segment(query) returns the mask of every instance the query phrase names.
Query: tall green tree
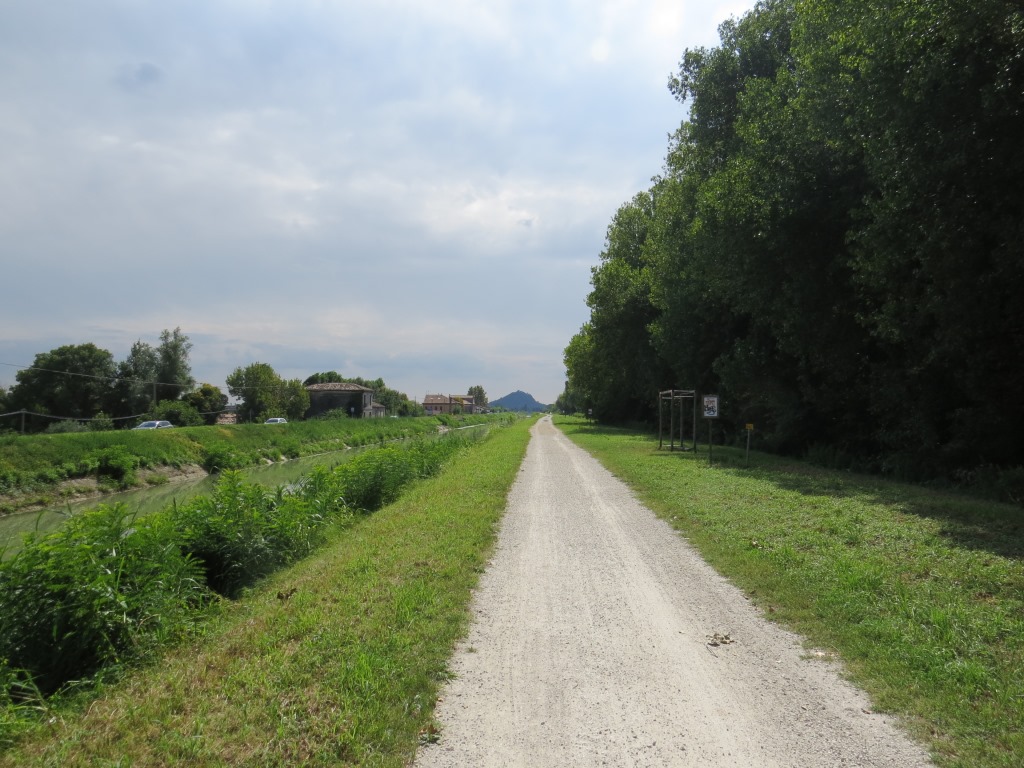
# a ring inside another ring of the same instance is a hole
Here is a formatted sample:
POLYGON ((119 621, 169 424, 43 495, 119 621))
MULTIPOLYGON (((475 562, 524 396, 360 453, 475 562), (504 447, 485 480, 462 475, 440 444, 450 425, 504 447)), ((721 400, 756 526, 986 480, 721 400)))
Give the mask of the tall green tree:
POLYGON ((207 383, 201 383, 199 387, 185 395, 182 400, 193 407, 207 425, 212 425, 216 423, 219 413, 224 410, 228 402, 228 397, 217 386, 207 383))
POLYGON ((155 384, 158 374, 159 357, 156 350, 148 343, 138 340, 133 345, 127 357, 117 364, 116 379, 113 384, 109 408, 113 415, 121 418, 146 414, 150 412, 155 402, 155 384))
MULTIPOLYGON (((116 371, 113 354, 90 343, 75 345, 67 345, 36 355, 32 367, 18 371, 15 377, 17 382, 11 390, 7 407, 67 418, 90 419, 103 409, 109 400, 116 371)), ((35 431, 45 429, 53 420, 32 417, 26 420, 26 428, 35 431)))
POLYGON ((482 385, 475 385, 468 388, 467 392, 467 396, 474 398, 474 405, 479 408, 486 408, 488 404, 487 394, 482 385))
POLYGON ((592 290, 587 299, 591 312, 590 320, 567 350, 565 358, 571 388, 581 394, 587 408, 593 408, 595 416, 612 421, 643 420, 651 418, 656 407, 658 390, 672 387, 672 374, 653 346, 649 328, 658 316, 658 310, 652 302, 650 266, 647 251, 648 229, 654 217, 656 193, 641 193, 619 209, 608 229, 605 249, 601 255, 601 264, 592 269, 592 290))
POLYGON ((286 384, 269 364, 257 362, 244 367, 238 367, 227 377, 226 381, 230 395, 240 400, 238 412, 241 421, 246 422, 262 421, 269 417, 280 416, 284 411, 284 403, 286 399, 286 384))
POLYGON ((865 4, 847 1, 802 3, 801 54, 818 134, 860 156, 870 185, 848 235, 853 249, 854 284, 866 303, 860 316, 883 354, 873 367, 876 386, 870 412, 884 451, 904 455, 926 471, 970 463, 1011 464, 1020 460, 1019 435, 1024 426, 1021 410, 1007 407, 1024 384, 1024 223, 1024 200, 1019 192, 1024 162, 1024 12, 1018 3, 1001 0, 885 3, 885 13, 865 4), (841 123, 833 117, 837 107, 848 116, 841 123))
POLYGON ((308 410, 310 405, 309 395, 302 381, 298 379, 291 379, 282 382, 280 405, 281 412, 290 420, 300 420, 308 410))
POLYGON ((191 374, 189 355, 193 345, 179 327, 172 331, 164 329, 161 333, 159 345, 156 350, 158 359, 157 370, 157 400, 169 399, 176 400, 194 388, 195 381, 191 374))
MULTIPOLYGON (((565 350, 569 394, 604 418, 618 418, 638 377, 621 367, 649 349, 674 373, 674 384, 723 394, 724 418, 758 422, 760 434, 778 450, 798 452, 817 442, 908 475, 928 475, 978 463, 1020 464, 1024 412, 1007 407, 1024 384, 1024 198, 1018 195, 1024 152, 1024 11, 1008 1, 761 0, 748 14, 720 26, 721 46, 685 51, 669 90, 689 109, 689 117, 672 137, 663 175, 655 180, 638 261, 610 241, 592 280, 591 317, 565 350)), ((609 233, 629 234, 621 209, 609 233)))

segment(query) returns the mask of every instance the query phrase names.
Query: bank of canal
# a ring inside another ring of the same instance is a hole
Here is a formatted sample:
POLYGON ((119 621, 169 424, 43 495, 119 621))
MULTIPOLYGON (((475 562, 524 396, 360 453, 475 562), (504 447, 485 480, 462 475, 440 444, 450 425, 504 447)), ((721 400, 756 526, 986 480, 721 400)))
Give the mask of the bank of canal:
MULTIPOLYGON (((185 474, 162 484, 64 502, 47 508, 13 513, 0 517, 0 553, 10 555, 19 549, 24 534, 32 532, 44 533, 56 529, 71 516, 103 504, 124 503, 134 514, 145 515, 210 492, 216 482, 217 474, 209 474, 197 468, 195 473, 185 474)), ((239 470, 247 481, 273 488, 293 482, 307 474, 316 466, 325 465, 333 467, 361 452, 365 448, 355 448, 308 456, 239 470)))

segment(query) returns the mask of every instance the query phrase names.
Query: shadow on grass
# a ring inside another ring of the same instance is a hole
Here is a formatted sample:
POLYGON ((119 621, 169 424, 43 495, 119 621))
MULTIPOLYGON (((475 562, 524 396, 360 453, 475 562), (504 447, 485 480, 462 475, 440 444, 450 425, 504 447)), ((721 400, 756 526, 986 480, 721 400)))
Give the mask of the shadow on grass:
MULTIPOLYGON (((1024 509, 1011 504, 976 498, 963 493, 892 481, 880 477, 826 469, 793 459, 756 452, 751 453, 749 467, 743 449, 716 445, 712 450, 713 467, 769 483, 783 490, 807 496, 856 499, 940 522, 938 534, 960 548, 987 552, 1010 559, 1024 560, 1024 509)), ((666 439, 659 450, 657 435, 631 428, 612 427, 595 423, 579 423, 571 426, 575 431, 592 436, 625 437, 649 442, 654 460, 661 462, 684 461, 708 464, 707 443, 699 443, 697 452, 681 450, 678 443, 672 451, 666 439)))
POLYGON ((748 468, 731 456, 722 461, 721 468, 748 475, 773 484, 781 489, 807 496, 858 499, 870 504, 883 506, 908 514, 940 522, 938 534, 960 548, 984 551, 1006 558, 1018 560, 1024 559, 1024 509, 1010 504, 981 499, 953 491, 942 491, 874 476, 830 470, 800 462, 771 457, 765 464, 761 454, 757 462, 748 468))

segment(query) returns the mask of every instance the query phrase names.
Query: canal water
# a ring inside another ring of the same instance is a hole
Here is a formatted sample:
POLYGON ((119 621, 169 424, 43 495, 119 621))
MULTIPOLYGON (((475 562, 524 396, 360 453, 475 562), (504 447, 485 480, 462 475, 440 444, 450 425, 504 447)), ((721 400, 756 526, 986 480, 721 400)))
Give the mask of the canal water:
MULTIPOLYGON (((216 481, 216 475, 204 475, 196 478, 172 481, 165 484, 105 495, 84 500, 67 502, 49 509, 14 513, 0 518, 0 552, 5 551, 8 556, 18 549, 25 533, 36 531, 43 533, 56 529, 73 514, 105 504, 125 503, 130 511, 142 515, 163 509, 175 503, 181 504, 196 496, 211 492, 216 481)), ((247 480, 272 488, 294 482, 319 465, 336 466, 362 450, 351 449, 311 456, 240 470, 247 480)))

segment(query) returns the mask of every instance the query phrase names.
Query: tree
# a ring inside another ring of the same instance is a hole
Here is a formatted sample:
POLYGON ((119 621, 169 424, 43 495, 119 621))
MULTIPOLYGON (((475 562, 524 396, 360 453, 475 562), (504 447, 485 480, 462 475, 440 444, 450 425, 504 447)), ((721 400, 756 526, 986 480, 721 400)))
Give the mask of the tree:
POLYGON ((470 386, 467 392, 468 396, 473 398, 475 407, 482 408, 486 408, 488 404, 487 394, 481 385, 470 386))
POLYGON ((284 393, 284 383, 273 368, 268 364, 256 362, 244 367, 237 367, 226 379, 229 394, 241 401, 238 412, 241 421, 246 422, 261 421, 268 417, 277 416, 283 409, 281 405, 284 393))
POLYGON ((158 360, 157 369, 157 401, 168 399, 177 400, 195 386, 195 381, 192 377, 189 359, 189 354, 193 346, 186 335, 182 333, 180 328, 176 328, 172 331, 166 330, 161 332, 160 338, 161 342, 156 351, 158 360))
POLYGON ((137 339, 125 360, 117 364, 116 379, 113 384, 109 407, 114 416, 123 418, 131 416, 147 414, 155 403, 155 391, 154 384, 157 380, 159 359, 156 350, 147 343, 137 339))
POLYGON ((204 424, 204 418, 192 404, 181 400, 164 400, 157 404, 152 416, 156 419, 169 421, 176 426, 199 426, 204 424))
POLYGON ((193 407, 203 418, 204 422, 209 425, 215 424, 219 413, 223 411, 227 404, 228 398, 220 389, 210 383, 202 383, 198 388, 186 394, 182 400, 193 407))
POLYGON ((569 388, 601 418, 611 421, 648 420, 652 418, 657 400, 657 392, 670 386, 671 374, 654 347, 649 329, 659 313, 651 298, 650 266, 647 254, 648 230, 654 218, 656 196, 653 192, 640 194, 619 209, 608 229, 605 249, 601 255, 601 264, 592 270, 591 282, 593 289, 587 298, 592 317, 566 350, 565 361, 569 376, 569 388))
POLYGON ((869 184, 849 233, 855 289, 863 298, 862 321, 880 352, 872 367, 877 391, 870 410, 883 449, 937 470, 972 464, 1012 465, 1021 461, 1019 442, 1024 420, 1020 408, 1007 408, 1024 386, 1024 285, 1024 201, 1018 191, 1024 166, 1024 116, 1020 95, 1024 90, 1024 17, 1018 3, 988 0, 973 4, 911 2, 890 4, 884 13, 851 0, 827 3, 817 0, 803 6, 800 53, 807 73, 805 83, 814 107, 815 130, 827 141, 860 157, 869 184))
POLYGON ((309 408, 310 404, 309 394, 300 380, 292 379, 282 382, 280 405, 281 411, 289 420, 298 420, 302 418, 309 408))
POLYGON ((816 443, 856 457, 859 465, 890 468, 906 477, 925 477, 981 464, 1020 465, 1024 410, 1008 408, 1024 385, 1024 199, 1017 193, 1024 164, 1024 113, 1019 96, 1024 90, 1024 20, 1018 4, 997 0, 976 3, 832 0, 761 0, 743 17, 720 25, 721 46, 685 51, 669 90, 691 110, 670 143, 663 174, 649 191, 617 212, 588 297, 591 317, 564 351, 569 383, 562 403, 592 409, 601 419, 627 418, 647 387, 637 372, 669 368, 679 386, 719 392, 730 411, 718 423, 754 421, 772 448, 798 454, 816 443))
POLYGON ((322 372, 315 373, 306 378, 303 383, 304 386, 308 386, 321 383, 344 383, 350 381, 335 371, 322 372))
MULTIPOLYGON (((8 400, 8 407, 56 416, 89 419, 102 409, 109 399, 116 370, 112 353, 89 343, 78 345, 66 345, 36 356, 32 367, 16 372, 16 385, 12 388, 8 400)), ((26 428, 35 431, 45 428, 51 420, 31 417, 26 420, 26 428)))

